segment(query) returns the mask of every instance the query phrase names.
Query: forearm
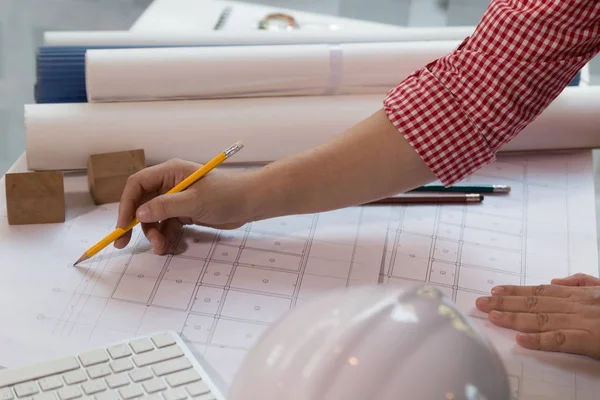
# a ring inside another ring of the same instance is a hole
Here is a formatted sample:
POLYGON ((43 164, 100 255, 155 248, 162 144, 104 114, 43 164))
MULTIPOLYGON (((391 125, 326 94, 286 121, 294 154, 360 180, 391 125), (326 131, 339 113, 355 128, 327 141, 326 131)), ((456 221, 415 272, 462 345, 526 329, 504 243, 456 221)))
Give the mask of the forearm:
POLYGON ((595 0, 529 1, 523 0, 493 0, 472 35, 466 39, 457 50, 432 62, 406 79, 385 98, 385 109, 389 118, 416 150, 440 181, 446 185, 454 184, 495 160, 495 155, 546 109, 568 84, 576 74, 600 49, 600 2, 595 0))
POLYGON ((283 215, 321 212, 359 204, 407 191, 436 179, 431 171, 381 110, 334 139, 314 149, 274 162, 254 173, 252 180, 251 209, 253 220, 270 218, 283 215))
POLYGON ((542 112, 564 88, 582 66, 596 54, 600 46, 600 3, 590 0, 567 0, 560 2, 539 2, 495 0, 490 5, 472 37, 467 39, 456 51, 430 63, 402 81, 385 99, 383 109, 334 140, 315 149, 276 162, 252 175, 249 193, 251 219, 261 219, 290 214, 318 212, 359 204, 411 189, 437 179, 445 185, 454 184, 495 160, 496 153, 542 112))

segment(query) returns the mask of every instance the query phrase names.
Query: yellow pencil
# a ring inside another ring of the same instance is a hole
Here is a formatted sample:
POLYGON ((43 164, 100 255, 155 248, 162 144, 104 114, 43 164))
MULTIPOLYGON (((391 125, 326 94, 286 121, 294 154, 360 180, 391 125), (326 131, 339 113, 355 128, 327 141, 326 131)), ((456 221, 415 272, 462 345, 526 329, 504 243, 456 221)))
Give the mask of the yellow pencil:
MULTIPOLYGON (((217 166, 243 148, 242 142, 237 142, 215 157, 173 188, 166 193, 168 194, 177 193, 183 191, 196 182, 217 166)), ((74 265, 89 259, 137 225, 139 221, 136 217, 126 228, 118 228, 90 248, 76 261, 74 265)))

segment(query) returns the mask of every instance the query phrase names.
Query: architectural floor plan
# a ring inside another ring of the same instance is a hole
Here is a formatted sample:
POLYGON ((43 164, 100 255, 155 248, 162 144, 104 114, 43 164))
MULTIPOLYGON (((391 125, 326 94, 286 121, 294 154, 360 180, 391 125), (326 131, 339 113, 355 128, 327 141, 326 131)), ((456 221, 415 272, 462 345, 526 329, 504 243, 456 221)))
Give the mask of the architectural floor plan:
POLYGON ((515 395, 518 400, 538 399, 585 400, 595 398, 600 390, 600 373, 596 363, 581 357, 524 351, 514 343, 514 332, 492 326, 474 307, 475 299, 499 284, 537 284, 578 272, 598 275, 591 152, 584 151, 539 155, 504 156, 467 180, 473 183, 506 184, 513 188, 509 195, 487 195, 481 204, 457 205, 355 207, 319 214, 290 216, 257 222, 229 232, 187 225, 169 255, 156 256, 137 227, 130 246, 123 250, 108 248, 88 262, 74 269, 72 263, 82 252, 115 227, 116 205, 94 206, 88 202, 85 176, 69 176, 65 178, 68 206, 67 223, 57 225, 8 227, 5 219, 0 221, 0 250, 3 255, 0 285, 0 316, 3 322, 3 336, 16 340, 26 333, 70 343, 102 344, 165 329, 178 331, 201 351, 226 382, 230 382, 248 349, 273 322, 295 307, 333 289, 365 284, 431 284, 443 290, 490 337, 505 361, 515 395))
POLYGON ((485 295, 496 285, 536 285, 579 272, 598 276, 595 217, 586 211, 594 209, 593 177, 583 171, 591 169, 591 157, 582 156, 581 152, 565 152, 550 156, 506 156, 467 179, 473 183, 509 184, 512 188, 510 195, 490 195, 478 206, 427 206, 395 208, 387 244, 385 268, 380 281, 390 284, 430 283, 452 298, 460 309, 474 318, 485 334, 494 338, 495 345, 500 349, 511 378, 511 382, 516 399, 565 399, 590 400, 597 397, 600 386, 600 374, 598 366, 591 361, 564 355, 539 354, 522 350, 514 344, 514 332, 497 328, 487 321, 487 316, 475 309, 475 298, 485 295), (579 374, 572 364, 587 365, 579 374))
MULTIPOLYGON (((165 329, 178 331, 204 350, 209 361, 224 362, 223 353, 240 358, 266 328, 294 306, 328 290, 360 284, 377 284, 380 272, 386 236, 392 211, 391 206, 350 208, 321 214, 284 217, 252 223, 233 231, 216 231, 206 228, 187 226, 169 256, 158 256, 152 253, 150 245, 137 228, 134 234, 134 244, 128 252, 109 249, 93 262, 85 266, 86 271, 52 330, 52 335, 83 337, 119 338, 165 329)), ((230 378, 234 370, 225 370, 226 378, 230 378)))

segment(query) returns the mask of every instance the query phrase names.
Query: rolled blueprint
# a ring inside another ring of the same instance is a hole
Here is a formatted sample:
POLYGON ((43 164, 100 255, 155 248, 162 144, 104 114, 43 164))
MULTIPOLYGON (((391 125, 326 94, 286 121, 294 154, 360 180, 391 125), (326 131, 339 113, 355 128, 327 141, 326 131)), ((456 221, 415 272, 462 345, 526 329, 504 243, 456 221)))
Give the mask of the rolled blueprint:
POLYGON ((382 106, 383 95, 362 95, 358 96, 274 97, 262 98, 151 102, 38 104, 25 105, 26 154, 29 168, 36 170, 59 170, 86 169, 88 154, 118 151, 122 149, 143 148, 148 166, 173 158, 180 158, 202 163, 207 162, 224 149, 237 141, 243 141, 244 150, 235 155, 235 163, 268 162, 315 146, 342 132, 382 106))
POLYGON ((459 45, 458 41, 432 41, 426 42, 361 43, 331 45, 323 44, 301 45, 280 45, 115 49, 91 49, 86 52, 85 71, 87 98, 89 102, 247 97, 300 95, 363 94, 384 94, 410 74, 430 62, 450 52, 459 45))
POLYGON ((44 46, 116 46, 165 45, 169 46, 204 45, 237 45, 278 44, 308 44, 381 42, 457 40, 461 41, 473 33, 475 27, 409 27, 392 32, 388 31, 351 30, 343 31, 302 31, 276 32, 259 30, 253 31, 203 31, 185 32, 163 31, 152 32, 140 31, 49 31, 44 33, 44 46))
MULTIPOLYGON (((240 139, 246 147, 230 162, 239 163, 262 163, 276 160, 313 147, 329 140, 381 108, 384 95, 347 95, 343 96, 319 96, 237 99, 121 103, 37 104, 25 106, 26 149, 28 167, 35 170, 70 169, 85 169, 88 154, 144 148, 148 164, 156 164, 172 158, 181 158, 202 163, 210 160, 224 148, 240 139)), ((548 108, 515 139, 504 147, 502 151, 544 150, 600 147, 600 86, 567 88, 548 108)))
POLYGON ((600 147, 600 86, 581 86, 579 87, 567 87, 549 106, 539 117, 530 124, 515 138, 503 147, 501 151, 548 150, 575 149, 592 149, 600 147))

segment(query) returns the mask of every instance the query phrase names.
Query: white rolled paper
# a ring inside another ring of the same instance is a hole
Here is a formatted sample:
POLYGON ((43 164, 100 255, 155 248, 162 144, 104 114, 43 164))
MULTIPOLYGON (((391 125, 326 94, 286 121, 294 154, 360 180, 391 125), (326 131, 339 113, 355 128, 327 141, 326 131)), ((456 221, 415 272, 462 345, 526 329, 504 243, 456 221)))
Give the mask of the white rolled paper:
POLYGON ((65 170, 86 168, 88 154, 118 151, 123 149, 144 148, 148 165, 159 163, 172 158, 179 158, 205 163, 236 141, 243 141, 244 149, 227 163, 268 162, 313 147, 341 133, 382 106, 383 95, 363 95, 358 96, 307 96, 303 97, 232 99, 153 102, 52 104, 25 105, 26 149, 28 168, 36 170, 65 170))
POLYGON ((412 27, 389 31, 358 30, 331 31, 302 31, 276 32, 259 30, 247 31, 196 31, 190 32, 162 31, 153 32, 141 31, 49 31, 44 33, 44 45, 49 46, 140 46, 145 45, 154 46, 163 45, 167 46, 216 45, 251 45, 347 43, 421 41, 463 40, 474 32, 475 27, 412 27))
POLYGON ((515 138, 503 147, 501 151, 548 150, 575 149, 589 149, 600 148, 600 86, 586 86, 584 87, 567 87, 549 106, 540 116, 531 123, 515 138))
MULTIPOLYGON (((329 140, 381 108, 384 95, 348 95, 341 96, 269 97, 264 98, 122 103, 37 104, 25 106, 26 149, 28 167, 35 170, 70 169, 85 169, 88 154, 144 148, 148 164, 156 164, 172 158, 181 158, 203 163, 208 161, 225 148, 240 139, 246 148, 227 163, 270 162, 311 148, 329 140)), ((516 138, 502 149, 503 151, 567 149, 600 147, 600 86, 567 88, 551 106, 516 138)))
POLYGON ((203 99, 207 98, 342 94, 384 94, 408 75, 432 61, 450 52, 459 45, 458 41, 425 42, 363 43, 328 45, 324 44, 298 45, 150 48, 120 49, 91 49, 86 52, 86 89, 89 102, 185 99, 203 99))

